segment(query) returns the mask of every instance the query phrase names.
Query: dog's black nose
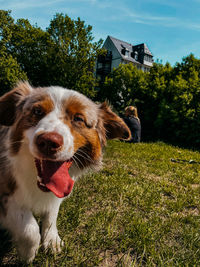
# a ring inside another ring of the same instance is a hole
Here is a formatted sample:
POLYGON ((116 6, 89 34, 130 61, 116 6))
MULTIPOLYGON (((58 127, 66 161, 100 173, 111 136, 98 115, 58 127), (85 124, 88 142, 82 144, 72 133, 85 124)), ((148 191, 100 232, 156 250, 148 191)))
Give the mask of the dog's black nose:
POLYGON ((40 134, 36 139, 36 144, 38 148, 38 149, 42 154, 49 155, 49 156, 56 153, 58 151, 62 148, 64 142, 63 141, 63 137, 59 134, 55 132, 48 132, 46 133, 40 134))

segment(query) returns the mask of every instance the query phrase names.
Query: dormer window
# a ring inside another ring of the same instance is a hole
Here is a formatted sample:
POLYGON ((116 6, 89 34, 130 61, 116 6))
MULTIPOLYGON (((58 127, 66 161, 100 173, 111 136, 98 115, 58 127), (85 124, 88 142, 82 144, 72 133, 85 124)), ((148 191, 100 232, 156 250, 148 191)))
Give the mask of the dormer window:
POLYGON ((133 51, 131 54, 131 57, 137 61, 138 61, 139 56, 138 58, 138 52, 137 51, 133 51))
POLYGON ((134 58, 137 62, 138 60, 138 52, 136 50, 134 53, 134 58))
POLYGON ((127 48, 125 51, 125 56, 128 57, 129 55, 129 50, 127 48))
POLYGON ((129 57, 129 51, 126 47, 122 46, 122 48, 121 52, 125 57, 129 57))

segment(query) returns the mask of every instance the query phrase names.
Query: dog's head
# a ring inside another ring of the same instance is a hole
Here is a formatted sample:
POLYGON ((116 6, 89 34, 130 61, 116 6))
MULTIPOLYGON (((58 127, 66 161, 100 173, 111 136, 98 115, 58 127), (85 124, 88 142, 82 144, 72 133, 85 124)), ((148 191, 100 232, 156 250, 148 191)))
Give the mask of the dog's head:
POLYGON ((17 156, 21 149, 22 143, 27 143, 30 153, 34 158, 39 178, 38 185, 41 190, 46 191, 51 190, 56 196, 61 197, 68 195, 71 191, 73 186, 73 181, 69 175, 69 169, 82 171, 84 169, 97 166, 101 163, 102 153, 102 147, 106 145, 106 140, 115 138, 126 139, 130 137, 130 132, 123 120, 113 113, 106 103, 100 104, 96 104, 83 95, 75 91, 53 86, 54 87, 33 88, 28 82, 21 82, 11 91, 0 98, 0 124, 10 127, 10 152, 13 156, 17 156))

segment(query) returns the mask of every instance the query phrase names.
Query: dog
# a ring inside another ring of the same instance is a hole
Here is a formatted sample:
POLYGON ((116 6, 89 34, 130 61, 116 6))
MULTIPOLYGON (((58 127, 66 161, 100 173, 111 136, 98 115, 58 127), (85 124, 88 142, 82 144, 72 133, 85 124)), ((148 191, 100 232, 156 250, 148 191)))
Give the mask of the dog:
POLYGON ((37 252, 41 241, 45 251, 49 246, 55 251, 60 251, 62 242, 58 234, 56 223, 59 207, 62 201, 71 194, 75 181, 87 170, 98 170, 102 162, 102 150, 107 140, 115 138, 126 139, 130 138, 130 131, 122 119, 112 112, 107 103, 97 104, 78 92, 57 86, 33 88, 28 82, 21 81, 11 91, 0 97, 0 138, 1 142, 0 153, 0 224, 10 232, 16 245, 20 258, 28 263, 32 262, 37 252), (41 232, 34 215, 41 215, 41 232))

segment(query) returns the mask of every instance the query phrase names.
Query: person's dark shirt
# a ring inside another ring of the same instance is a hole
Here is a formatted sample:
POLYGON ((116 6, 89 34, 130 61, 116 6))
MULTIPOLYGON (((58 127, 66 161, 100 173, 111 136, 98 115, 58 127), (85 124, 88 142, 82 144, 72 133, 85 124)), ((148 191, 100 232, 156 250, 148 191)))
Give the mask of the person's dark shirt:
POLYGON ((125 123, 126 123, 129 128, 131 132, 132 137, 131 138, 129 141, 130 142, 136 143, 140 142, 141 138, 141 125, 139 119, 136 118, 132 116, 128 116, 124 118, 125 123))

